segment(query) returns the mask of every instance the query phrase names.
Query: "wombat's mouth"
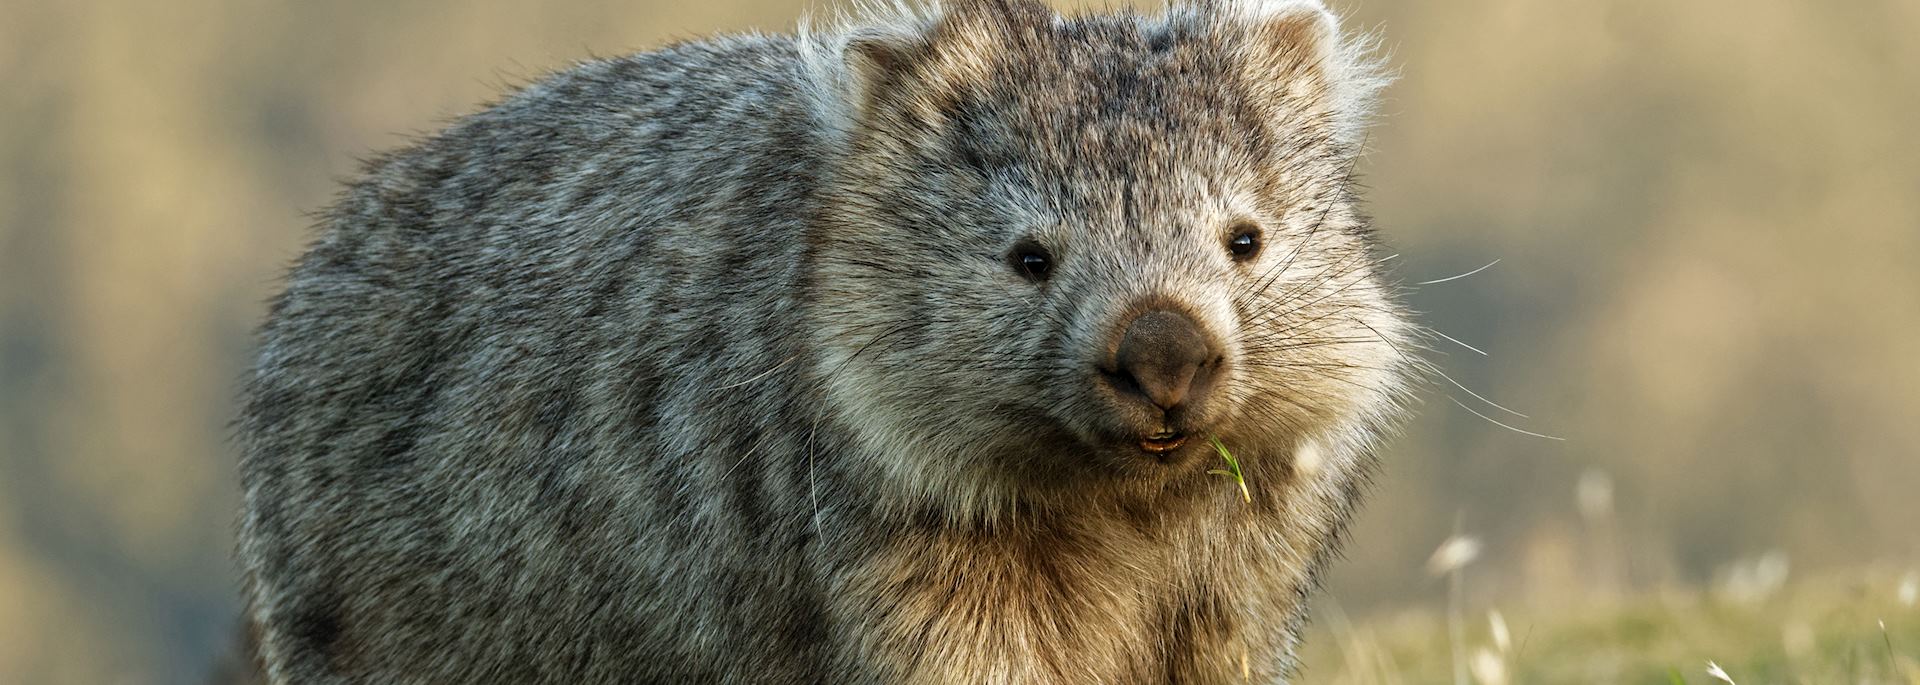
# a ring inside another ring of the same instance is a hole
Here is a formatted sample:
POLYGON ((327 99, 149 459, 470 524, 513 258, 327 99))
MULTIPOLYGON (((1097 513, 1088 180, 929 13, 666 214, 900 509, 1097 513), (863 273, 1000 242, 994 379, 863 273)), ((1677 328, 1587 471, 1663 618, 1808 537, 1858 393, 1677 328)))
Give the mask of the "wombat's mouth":
POLYGON ((1163 430, 1143 437, 1139 441, 1139 445, 1144 451, 1158 455, 1167 453, 1176 450, 1186 442, 1187 436, 1181 432, 1163 430))

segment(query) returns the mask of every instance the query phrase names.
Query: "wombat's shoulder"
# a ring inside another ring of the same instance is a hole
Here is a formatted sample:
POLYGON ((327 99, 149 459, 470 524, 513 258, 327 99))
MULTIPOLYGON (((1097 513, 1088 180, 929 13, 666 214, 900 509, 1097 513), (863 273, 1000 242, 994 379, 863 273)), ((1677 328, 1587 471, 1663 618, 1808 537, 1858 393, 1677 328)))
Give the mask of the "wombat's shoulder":
MULTIPOLYGON (((755 330, 791 330, 765 321, 793 310, 791 283, 819 159, 801 49, 792 37, 745 36, 686 43, 651 52, 585 63, 547 76, 432 135, 371 161, 329 212, 315 240, 292 270, 261 331, 262 349, 242 419, 249 483, 280 473, 261 462, 339 459, 353 453, 373 462, 420 450, 414 439, 434 412, 461 417, 435 426, 452 435, 478 434, 451 428, 502 416, 506 426, 573 389, 552 387, 587 370, 597 356, 662 361, 696 353, 715 357, 713 364, 638 371, 624 393, 645 393, 673 381, 699 386, 704 368, 764 367, 779 336, 713 338, 709 319, 762 322, 755 330), (635 321, 651 321, 643 338, 632 330, 635 321)), ((640 396, 600 402, 652 403, 640 396)))

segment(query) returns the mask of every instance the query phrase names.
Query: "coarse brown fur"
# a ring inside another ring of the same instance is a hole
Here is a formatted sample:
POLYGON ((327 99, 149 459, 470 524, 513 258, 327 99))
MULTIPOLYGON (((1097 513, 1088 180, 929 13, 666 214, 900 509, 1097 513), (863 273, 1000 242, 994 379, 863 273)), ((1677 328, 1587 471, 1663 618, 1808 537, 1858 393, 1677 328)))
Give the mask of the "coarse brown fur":
POLYGON ((263 662, 274 683, 618 682, 1047 683, 1273 682, 1285 678, 1314 579, 1332 554, 1370 468, 1373 443, 1399 413, 1411 326, 1382 282, 1366 223, 1354 205, 1352 167, 1378 73, 1314 0, 1237 0, 1174 5, 1158 15, 1059 16, 1030 0, 967 0, 942 9, 871 11, 826 31, 706 40, 569 69, 374 165, 351 187, 271 308, 241 427, 246 508, 241 547, 263 662), (1208 391, 1163 409, 1110 369, 1130 323, 1152 311, 1183 322, 1212 352, 1208 391), (1241 462, 1250 495, 1208 471, 1220 461, 1203 436, 1217 437, 1241 462), (1196 436, 1175 449, 1144 451, 1147 433, 1196 436), (1251 232, 1261 243, 1253 255, 1230 253, 1227 243, 1251 232), (1019 255, 1039 251, 1051 270, 1023 272, 1019 255))

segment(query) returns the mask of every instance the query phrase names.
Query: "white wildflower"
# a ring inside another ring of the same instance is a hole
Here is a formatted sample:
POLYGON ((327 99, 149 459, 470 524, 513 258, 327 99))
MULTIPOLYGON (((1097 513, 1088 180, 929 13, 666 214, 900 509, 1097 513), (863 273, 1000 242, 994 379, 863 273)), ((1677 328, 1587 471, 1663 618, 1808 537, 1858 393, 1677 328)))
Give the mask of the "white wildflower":
POLYGON ((1614 505, 1614 484, 1612 478, 1606 473, 1596 468, 1590 468, 1581 474, 1576 484, 1576 500, 1578 508, 1584 519, 1590 523, 1604 520, 1611 516, 1614 505))
POLYGON ((1709 660, 1708 665, 1707 674, 1730 685, 1737 685, 1726 672, 1716 663, 1709 660))
POLYGON ((1473 536, 1455 535, 1444 541, 1436 550, 1428 562, 1427 567, 1432 574, 1439 576, 1461 569, 1474 561, 1481 551, 1481 543, 1473 536))
POLYGON ((1475 679, 1483 685, 1505 685, 1509 682, 1506 664, 1502 657, 1491 650, 1484 648, 1476 650, 1470 663, 1470 669, 1475 679))

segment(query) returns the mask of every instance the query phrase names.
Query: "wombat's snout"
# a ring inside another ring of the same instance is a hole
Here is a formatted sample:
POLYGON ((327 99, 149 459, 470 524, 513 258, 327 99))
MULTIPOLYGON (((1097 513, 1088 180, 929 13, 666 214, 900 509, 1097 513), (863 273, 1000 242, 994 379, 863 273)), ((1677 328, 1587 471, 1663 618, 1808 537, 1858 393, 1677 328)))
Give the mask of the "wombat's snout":
POLYGON ((1201 402, 1212 388, 1223 359, 1217 341, 1187 314, 1161 309, 1144 313, 1127 322, 1111 359, 1101 370, 1103 378, 1125 402, 1136 400, 1158 409, 1154 414, 1163 419, 1161 428, 1170 428, 1177 410, 1201 402))

